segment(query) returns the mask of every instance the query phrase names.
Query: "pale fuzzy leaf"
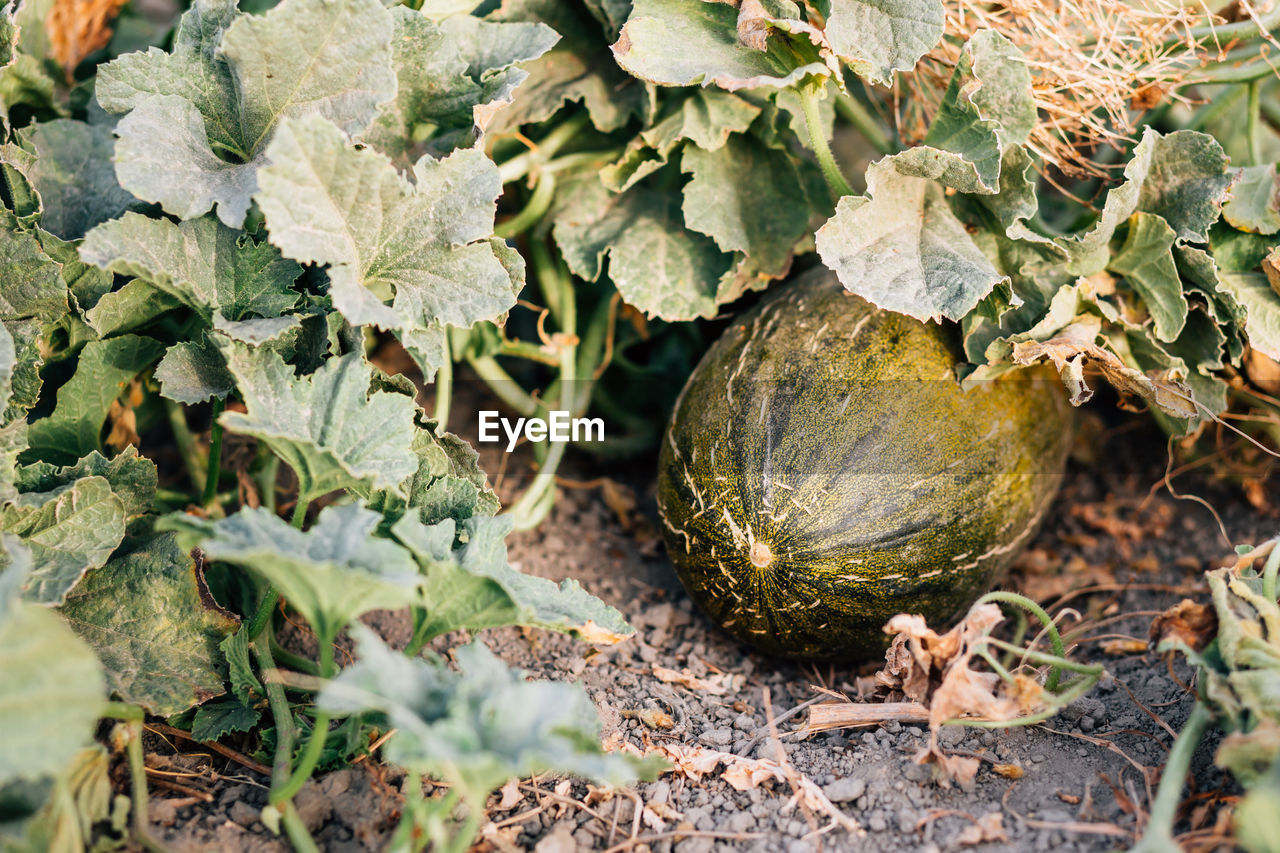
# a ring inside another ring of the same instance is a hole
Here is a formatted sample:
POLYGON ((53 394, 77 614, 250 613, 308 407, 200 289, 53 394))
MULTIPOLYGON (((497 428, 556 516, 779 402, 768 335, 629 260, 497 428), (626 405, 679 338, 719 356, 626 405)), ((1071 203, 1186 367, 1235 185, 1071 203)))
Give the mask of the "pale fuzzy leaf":
POLYGON ((731 267, 731 259, 718 250, 712 240, 684 229, 679 196, 639 186, 621 194, 610 193, 593 175, 571 185, 555 218, 554 236, 571 271, 588 280, 595 280, 602 274, 604 258, 609 257, 609 276, 627 302, 645 313, 675 321, 716 314, 719 280, 731 267))
POLYGON ((867 169, 869 197, 847 196, 841 199, 834 216, 816 234, 817 249, 824 263, 835 271, 846 288, 878 306, 921 319, 958 319, 971 311, 1003 278, 968 235, 964 226, 948 206, 942 187, 931 181, 899 174, 891 157, 883 159, 867 169))
POLYGON ((317 705, 333 714, 378 713, 399 733, 386 744, 386 757, 392 762, 445 781, 458 788, 467 802, 479 803, 510 778, 556 770, 620 786, 634 778, 637 766, 625 755, 604 753, 600 747, 597 711, 579 686, 547 681, 526 681, 478 642, 453 649, 459 672, 419 658, 411 659, 390 650, 369 629, 357 624, 351 630, 357 641, 359 660, 327 685, 317 698, 317 705))
POLYGON ((493 516, 501 509, 499 499, 489 486, 486 475, 480 467, 478 453, 464 440, 451 433, 440 430, 438 424, 432 421, 420 425, 414 435, 411 447, 417 459, 417 470, 400 485, 403 492, 371 489, 361 486, 354 487, 353 492, 362 497, 370 508, 381 513, 392 524, 412 508, 421 523, 432 525, 447 518, 460 522, 474 515, 493 516), (442 489, 448 492, 447 506, 441 506, 442 489))
POLYGON ((325 508, 307 532, 297 530, 265 508, 245 508, 227 518, 215 522, 187 516, 172 516, 161 523, 162 528, 179 531, 184 541, 195 543, 212 559, 258 572, 304 617, 323 643, 331 643, 340 630, 368 610, 405 607, 418 599, 421 577, 409 552, 392 541, 374 536, 382 516, 361 506, 352 504, 325 508))
POLYGON ((301 499, 308 501, 330 491, 363 483, 394 490, 417 469, 417 461, 410 448, 415 429, 413 400, 404 395, 371 390, 372 369, 358 353, 329 359, 312 375, 301 377, 277 354, 265 349, 251 350, 241 345, 221 341, 217 343, 246 407, 246 413, 225 412, 219 421, 229 430, 257 437, 293 469, 300 482, 301 499))
POLYGON ((31 423, 29 433, 31 455, 39 460, 68 464, 100 448, 99 436, 112 404, 134 378, 160 357, 165 348, 155 340, 134 335, 126 335, 102 341, 89 341, 81 352, 75 375, 57 390, 57 403, 52 413, 31 423))
POLYGON ((266 243, 259 243, 209 216, 176 224, 166 219, 152 219, 136 213, 127 213, 120 219, 103 223, 87 234, 80 248, 80 258, 114 274, 139 278, 191 308, 207 325, 258 318, 276 318, 295 307, 300 295, 291 286, 302 270, 296 262, 281 257, 278 250, 266 243))
POLYGON ((1022 52, 1004 36, 992 30, 983 30, 974 34, 966 46, 965 53, 972 66, 972 82, 965 85, 962 94, 976 109, 981 118, 996 123, 1002 145, 1020 145, 1026 142, 1037 121, 1037 114, 1032 86, 1032 76, 1022 52))
POLYGON ((129 333, 140 333, 172 312, 180 311, 185 306, 177 297, 160 291, 148 282, 136 278, 120 288, 103 295, 93 307, 84 313, 85 320, 99 338, 110 338, 129 333))
POLYGON ((265 150, 281 119, 306 115, 322 115, 350 134, 365 129, 382 103, 394 97, 396 86, 391 60, 392 16, 377 0, 286 0, 263 15, 239 15, 227 0, 202 0, 183 16, 172 54, 154 50, 126 55, 100 69, 97 97, 108 111, 129 113, 118 123, 117 172, 122 185, 143 199, 160 203, 167 211, 187 220, 216 207, 217 216, 230 227, 240 227, 256 185, 256 172, 265 162, 265 150))
POLYGON ((1156 338, 1166 342, 1175 340, 1181 332, 1186 322, 1189 308, 1172 252, 1177 235, 1160 216, 1139 212, 1129 220, 1129 231, 1124 244, 1111 260, 1110 269, 1124 276, 1128 285, 1141 296, 1154 321, 1156 338))
POLYGON ((612 49, 619 65, 632 75, 662 86, 712 85, 732 91, 764 87, 786 88, 796 86, 809 77, 841 80, 839 64, 821 32, 799 21, 770 20, 770 26, 787 27, 795 33, 788 45, 775 50, 757 50, 738 41, 738 13, 731 5, 701 0, 636 0, 631 15, 612 49))
POLYGON ((856 73, 876 83, 891 84, 895 71, 910 71, 919 59, 943 38, 944 10, 940 0, 830 0, 830 13, 827 18, 826 33, 835 52, 849 63, 856 73))
POLYGON ((407 331, 442 324, 464 327, 494 317, 514 306, 513 279, 489 241, 501 183, 496 166, 477 150, 462 150, 439 162, 425 156, 414 166, 414 183, 403 177, 382 153, 354 148, 337 128, 320 117, 284 122, 268 152, 273 163, 260 172, 261 190, 255 197, 266 216, 272 242, 288 256, 305 262, 330 264, 334 305, 351 322, 407 331))
POLYGON ((9 145, 0 155, 0 159, 15 165, 38 194, 41 205, 40 223, 43 228, 62 239, 75 240, 96 224, 119 215, 138 200, 118 185, 112 160, 115 141, 110 127, 66 119, 34 125, 19 132, 18 151, 9 145), (29 151, 30 157, 19 156, 29 151))
POLYGON ((693 176, 684 189, 683 214, 686 227, 712 237, 723 252, 743 251, 761 276, 781 276, 788 270, 797 246, 810 235, 810 222, 818 205, 806 190, 810 187, 823 194, 820 176, 808 161, 798 160, 786 152, 765 145, 753 137, 739 134, 732 136, 722 150, 711 152, 695 146, 686 148, 682 156, 682 170, 693 176))
POLYGON ((1229 197, 1222 209, 1223 218, 1237 229, 1262 234, 1273 234, 1280 230, 1280 182, 1274 162, 1243 168, 1238 172, 1230 191, 1229 197))
POLYGON ((112 490, 109 482, 104 477, 90 476, 48 492, 23 494, 0 510, 0 528, 18 537, 31 551, 36 564, 24 588, 24 599, 44 605, 59 605, 89 570, 101 567, 125 536, 126 511, 123 502, 112 490))
MULTIPOLYGON (((93 653, 56 614, 5 595, 0 598, 0 710, 0 788, 19 779, 28 782, 62 771, 77 751, 91 742, 107 693, 101 665, 93 653)), ((0 579, 11 573, 14 580, 30 566, 31 557, 10 537, 5 537, 5 546, 10 555, 8 566, 0 570, 0 579)))
POLYGON ((218 644, 237 626, 237 620, 214 605, 191 556, 178 547, 175 536, 165 534, 154 537, 126 555, 118 557, 86 576, 59 610, 75 631, 93 647, 106 668, 111 691, 125 702, 140 705, 153 715, 170 716, 224 693, 225 670, 218 644))
POLYGON ((1265 275, 1261 273, 1233 273, 1221 272, 1219 278, 1222 286, 1247 311, 1245 330, 1251 347, 1274 360, 1280 360, 1280 297, 1270 286, 1265 275))

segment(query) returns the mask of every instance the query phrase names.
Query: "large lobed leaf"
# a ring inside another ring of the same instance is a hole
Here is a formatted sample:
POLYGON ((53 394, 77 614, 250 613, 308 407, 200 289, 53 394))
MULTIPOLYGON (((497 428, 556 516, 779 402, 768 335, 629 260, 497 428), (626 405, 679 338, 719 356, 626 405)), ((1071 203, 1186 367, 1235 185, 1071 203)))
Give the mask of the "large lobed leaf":
POLYGON ((127 54, 99 69, 96 91, 99 102, 109 111, 126 114, 117 125, 116 163, 120 184, 142 199, 160 203, 165 210, 187 220, 213 209, 227 226, 241 226, 257 184, 257 171, 266 161, 266 149, 281 119, 306 115, 322 115, 350 134, 363 130, 373 119, 380 104, 391 99, 397 90, 391 52, 392 16, 378 0, 286 0, 262 16, 238 14, 233 0, 198 0, 182 18, 171 54, 155 49, 127 54))

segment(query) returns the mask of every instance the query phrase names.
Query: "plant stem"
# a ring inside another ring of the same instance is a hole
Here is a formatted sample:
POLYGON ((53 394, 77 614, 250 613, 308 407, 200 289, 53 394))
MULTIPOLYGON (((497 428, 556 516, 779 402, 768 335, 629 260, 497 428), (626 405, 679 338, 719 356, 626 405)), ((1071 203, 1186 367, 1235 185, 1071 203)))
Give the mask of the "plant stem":
POLYGON ((208 459, 200 448, 199 443, 187 423, 184 408, 174 401, 164 398, 165 405, 172 434, 195 492, 203 494, 206 489, 206 482, 208 459))
POLYGON ((446 334, 444 342, 444 359, 437 373, 435 384, 435 403, 434 418, 442 430, 447 430, 452 398, 453 370, 452 350, 450 344, 449 336, 446 334))
POLYGON ((320 853, 319 849, 297 812, 292 802, 287 802, 281 808, 281 820, 291 844, 297 853, 320 853))
POLYGON ((301 789, 310 778, 315 769, 327 740, 330 717, 325 711, 318 711, 314 726, 305 749, 297 766, 287 780, 278 787, 273 786, 268 798, 271 804, 283 808, 301 789))
POLYGON ((1142 839, 1129 853, 1158 853, 1180 849, 1174 840, 1173 829, 1185 779, 1190 768, 1191 760, 1210 721, 1210 714, 1202 703, 1197 703, 1186 723, 1171 747, 1142 839))
POLYGON ((467 362, 500 400, 521 416, 528 417, 536 415, 544 406, 522 389, 518 384, 498 363, 492 356, 467 356, 467 362))
POLYGON ((316 676, 320 675, 320 668, 315 662, 289 651, 278 644, 274 637, 269 636, 268 640, 273 656, 281 663, 295 670, 316 676))
MULTIPOLYGON (((567 271, 550 259, 549 254, 534 252, 534 260, 539 283, 547 293, 556 292, 560 316, 560 329, 563 335, 559 353, 560 362, 559 375, 561 408, 573 414, 577 408, 576 385, 577 355, 577 317, 575 296, 571 279, 567 271)), ((547 496, 554 493, 555 473, 567 447, 568 442, 554 442, 548 452, 545 462, 526 491, 509 509, 516 530, 528 530, 540 523, 551 508, 547 496)))
POLYGON ((132 824, 135 840, 152 853, 166 853, 166 848, 151 837, 148 813, 148 793, 142 741, 142 725, 145 713, 140 707, 118 702, 108 702, 103 708, 102 717, 123 721, 129 732, 126 751, 130 772, 132 807, 132 824))
POLYGON ((250 642, 255 641, 267 627, 279 600, 279 594, 273 589, 269 588, 260 602, 248 625, 248 638, 250 642))
POLYGON ((293 513, 291 520, 291 524, 295 529, 300 530, 303 528, 309 504, 309 500, 299 495, 293 513))
POLYGON ((1277 577, 1280 572, 1280 543, 1276 544, 1264 565, 1262 578, 1263 586, 1263 596, 1270 602, 1275 602, 1277 598, 1277 577))
POLYGON ((894 145, 877 120, 869 113, 861 102, 849 94, 842 94, 837 97, 835 104, 837 112, 851 124, 870 145, 883 155, 894 154, 894 145))
POLYGON ((267 678, 266 673, 277 668, 268 643, 260 639, 251 642, 250 646, 259 665, 276 729, 277 741, 273 766, 273 785, 283 785, 288 777, 294 743, 297 735, 296 725, 282 685, 276 681, 267 678))
POLYGON ((1262 79, 1255 79, 1248 84, 1247 133, 1249 155, 1252 165, 1257 166, 1263 164, 1263 158, 1261 152, 1261 134, 1260 121, 1261 109, 1260 96, 1262 84, 1262 79))
POLYGON ((223 439, 223 428, 218 419, 225 408, 225 399, 217 396, 212 403, 212 418, 206 477, 203 492, 202 505, 206 507, 213 503, 216 497, 221 466, 221 451, 223 439))
POLYGON ((582 111, 559 125, 538 143, 536 148, 527 150, 499 165, 499 174, 504 185, 524 177, 538 166, 547 162, 564 145, 573 139, 590 119, 586 111, 582 111))
POLYGON ((800 99, 810 140, 810 147, 836 200, 854 193, 852 188, 842 174, 828 144, 822 127, 819 94, 820 90, 813 84, 800 86, 797 90, 800 99))
POLYGON ((518 213, 498 224, 494 230, 494 234, 504 240, 517 236, 538 223, 548 211, 555 197, 556 181, 552 172, 545 170, 539 173, 534 190, 526 204, 518 213))
MULTIPOLYGON (((1034 615, 1041 622, 1049 636, 1055 656, 1061 659, 1066 657, 1065 645, 1054 621, 1040 605, 1022 595, 1004 591, 995 591, 985 594, 977 604, 993 601, 1010 604, 1020 607, 1034 615)), ((1045 686, 1049 690, 1056 689, 1061 676, 1061 666, 1055 664, 1051 670, 1045 686)))

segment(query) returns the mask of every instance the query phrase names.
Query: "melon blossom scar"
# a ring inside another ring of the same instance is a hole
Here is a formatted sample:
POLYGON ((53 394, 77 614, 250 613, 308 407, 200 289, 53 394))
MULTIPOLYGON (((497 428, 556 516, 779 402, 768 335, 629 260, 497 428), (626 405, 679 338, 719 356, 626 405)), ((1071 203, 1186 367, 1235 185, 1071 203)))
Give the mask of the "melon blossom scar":
POLYGON ((478 440, 482 443, 495 443, 503 440, 498 428, 507 437, 506 452, 512 452, 522 435, 528 441, 538 443, 546 441, 563 443, 571 441, 602 442, 605 436, 604 420, 600 418, 572 418, 570 412, 561 410, 550 410, 548 419, 537 417, 519 417, 513 420, 502 416, 496 410, 480 410, 478 414, 479 431, 478 440))

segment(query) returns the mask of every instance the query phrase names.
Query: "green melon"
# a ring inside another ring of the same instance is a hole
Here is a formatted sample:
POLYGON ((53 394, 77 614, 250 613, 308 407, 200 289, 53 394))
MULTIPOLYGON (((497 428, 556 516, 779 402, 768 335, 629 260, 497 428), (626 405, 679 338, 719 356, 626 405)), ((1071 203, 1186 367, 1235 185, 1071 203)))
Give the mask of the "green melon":
POLYGON ((844 660, 876 655, 885 649, 884 624, 898 612, 919 613, 938 628, 956 618, 1000 577, 1030 539, 1058 489, 1071 439, 1071 407, 1053 373, 1023 371, 962 389, 953 371, 962 358, 949 329, 876 309, 842 288, 832 275, 819 271, 785 286, 732 324, 701 360, 680 396, 664 440, 659 463, 658 497, 667 549, 690 596, 712 620, 743 641, 773 655, 844 660))

